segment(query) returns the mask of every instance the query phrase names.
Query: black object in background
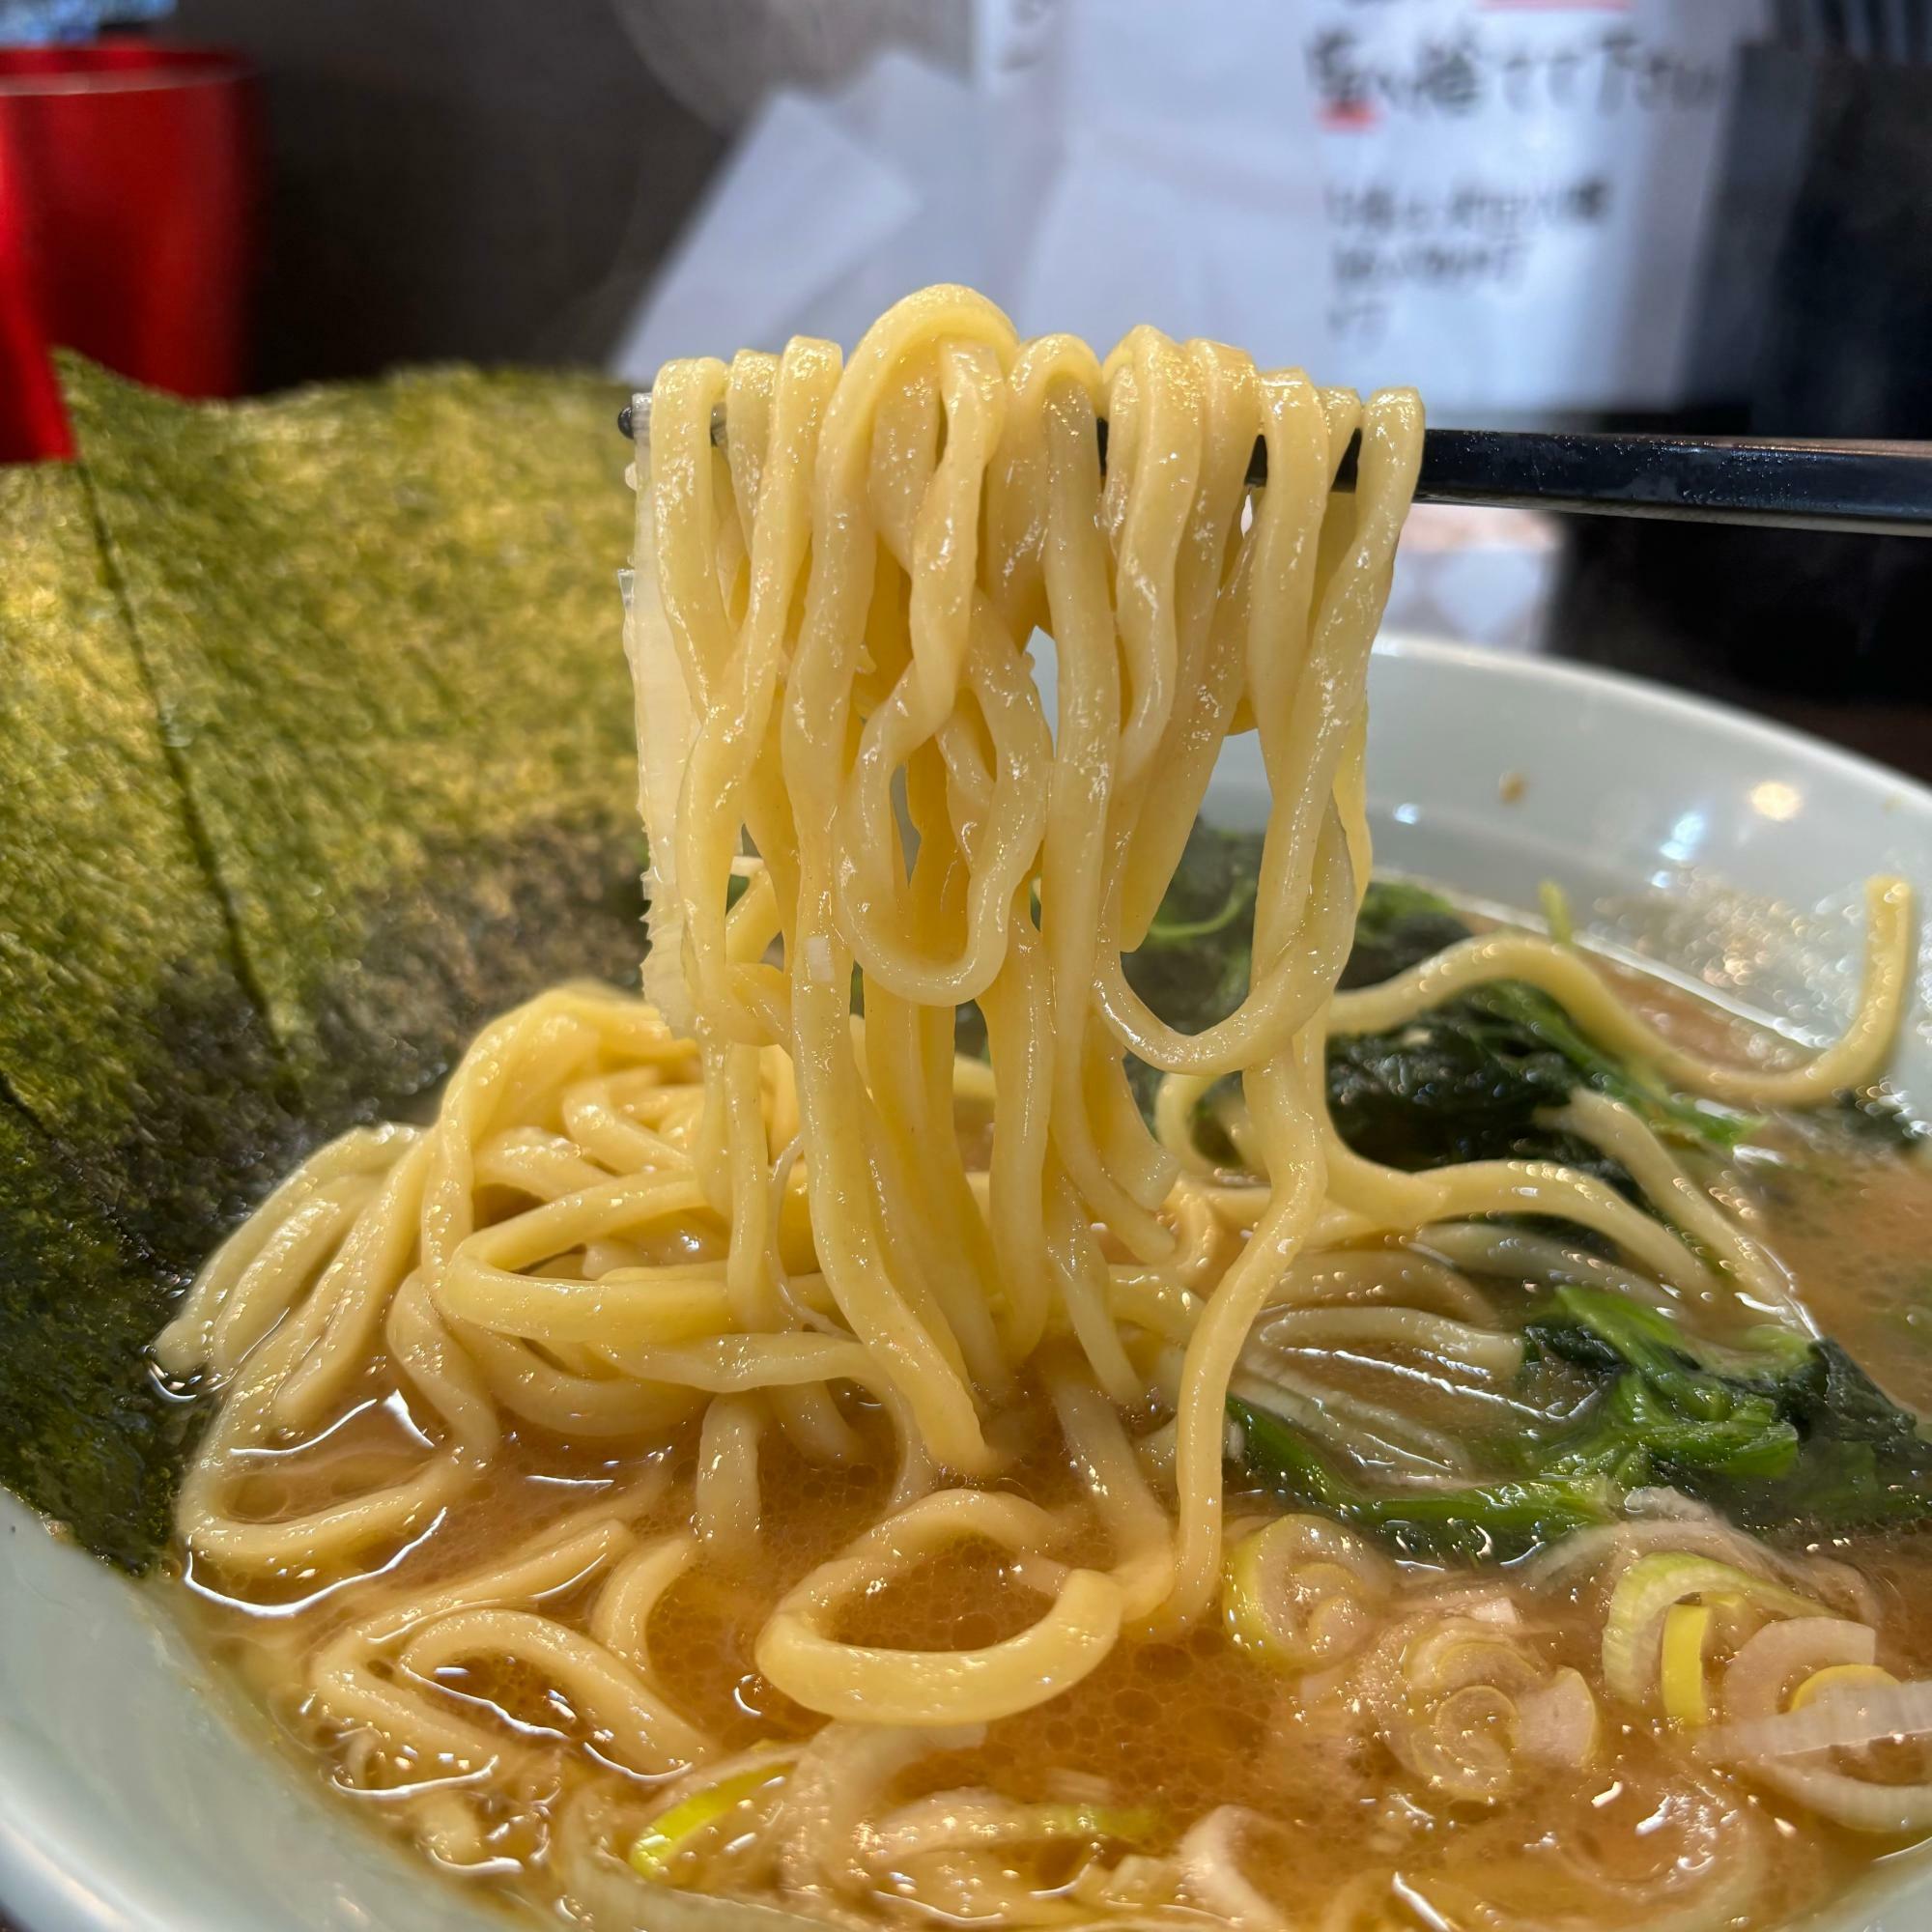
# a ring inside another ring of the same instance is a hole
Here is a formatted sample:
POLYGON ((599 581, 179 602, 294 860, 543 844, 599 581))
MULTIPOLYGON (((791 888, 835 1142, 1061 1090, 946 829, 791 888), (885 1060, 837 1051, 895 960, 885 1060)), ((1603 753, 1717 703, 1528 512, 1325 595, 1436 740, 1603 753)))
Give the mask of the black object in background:
MULTIPOLYGON (((1932 43, 1918 14, 1889 0, 1798 0, 1779 11, 1784 41, 1743 49, 1696 327, 1691 391, 1730 401, 1673 420, 1673 426, 1765 436, 1932 439, 1932 43)), ((1932 720, 1913 722, 1901 706, 1931 701, 1932 554, 1911 540, 1578 523, 1553 633, 1559 650, 1758 702, 1830 732, 1833 720, 1783 699, 1874 708, 1869 729, 1835 732, 1924 774, 1932 763, 1932 720)))
POLYGON ((179 0, 168 33, 244 49, 263 77, 271 138, 269 257, 260 303, 256 387, 369 375, 403 362, 599 363, 724 151, 724 138, 669 97, 606 0, 179 0))

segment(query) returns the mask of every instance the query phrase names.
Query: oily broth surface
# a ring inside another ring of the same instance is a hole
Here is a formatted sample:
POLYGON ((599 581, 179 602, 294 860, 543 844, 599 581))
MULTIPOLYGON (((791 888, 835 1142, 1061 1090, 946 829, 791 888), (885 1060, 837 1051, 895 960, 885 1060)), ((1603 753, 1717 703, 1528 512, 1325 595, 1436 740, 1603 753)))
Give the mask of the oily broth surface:
MULTIPOLYGON (((1890 1846, 1777 1810, 1738 1781, 1697 1767, 1680 1743, 1647 1722, 1617 1723, 1607 1708, 1602 1750, 1587 1774, 1538 1774, 1494 1807, 1444 1803, 1410 1783, 1340 1695, 1310 1698, 1209 1621, 1179 1642, 1125 1639, 1092 1676, 1050 1704, 990 1725, 980 1746, 932 1757, 888 1788, 894 1803, 935 1789, 983 1785, 1018 1801, 1097 1798, 1152 1813, 1149 1850, 1167 1852, 1185 1826, 1219 1804, 1239 1804, 1267 1822, 1243 1839, 1245 1866, 1261 1889, 1305 1914, 1360 1900, 1363 1925, 1412 1921, 1375 1915, 1392 1873, 1426 1882, 1459 1925, 1488 1897, 1508 1912, 1572 1917, 1594 1896, 1650 1884, 1684 1849, 1677 1824, 1700 1807, 1755 1814, 1754 1855, 1770 1862, 1750 1925, 1777 1924, 1819 1902, 1890 1846)), ((236 1603, 205 1566, 189 1566, 184 1602, 205 1650, 236 1674, 292 1747, 395 1830, 418 1835, 423 1814, 380 1793, 422 1776, 310 1714, 300 1685, 306 1658, 331 1634, 392 1592, 467 1572, 564 1518, 662 1469, 669 1483, 639 1533, 688 1525, 695 1428, 668 1446, 570 1445, 526 1426, 510 1432, 499 1474, 448 1513, 379 1580, 293 1576, 267 1602, 236 1603)), ((1808 1307, 1901 1403, 1932 1407, 1932 1162, 1777 1122, 1726 1187, 1791 1269, 1808 1307)), ((649 1626, 652 1653, 679 1706, 730 1749, 809 1736, 820 1721, 769 1686, 753 1663, 753 1639, 779 1596, 879 1517, 892 1488, 892 1451, 876 1415, 849 1413, 878 1443, 877 1462, 846 1470, 807 1463, 775 1430, 761 1448, 762 1534, 756 1562, 731 1571, 702 1562, 671 1587, 649 1626)), ((556 1821, 588 1789, 607 1791, 618 1820, 648 1811, 652 1785, 595 1753, 596 1738, 552 1688, 515 1666, 472 1664, 440 1672, 439 1685, 504 1718, 503 1766, 436 1849, 471 1882, 555 1913, 568 1889, 556 1821)), ((1033 1622, 1045 1603, 987 1546, 967 1544, 849 1605, 838 1637, 919 1649, 993 1643, 1033 1622)), ((263 1458, 247 1502, 265 1517, 315 1507, 420 1449, 405 1406, 371 1378, 347 1417, 309 1444, 263 1458)), ((1829 1552, 1864 1572, 1883 1599, 1881 1660, 1900 1675, 1932 1674, 1932 1536, 1844 1538, 1829 1552)), ((1001 1426, 1017 1459, 1000 1486, 1057 1511, 1078 1496, 1047 1402, 1031 1389, 1001 1426)), ((1537 1654, 1598 1682, 1602 1593, 1590 1586, 1520 1598, 1537 1654)), ((1661 1023, 1712 1048, 1737 1041, 1737 1023, 1653 980, 1640 982, 1642 1006, 1661 1023)), ((1044 1893, 1071 1885, 1084 1852, 1024 1853, 1014 1869, 1044 1893)), ((882 1918, 930 1918, 940 1899, 915 1910, 887 1887, 873 1901, 882 1918)), ((589 1590, 549 1598, 544 1613, 581 1626, 589 1590)), ((1230 1493, 1231 1523, 1269 1512, 1265 1497, 1230 1493)), ((1615 1905, 1577 1920, 1610 1927, 1642 1921, 1615 1905)), ((730 1889, 728 1860, 713 1881, 730 1889)))
POLYGON ((1932 1410, 1932 1163, 1923 1148, 1902 1153, 1887 1150, 1860 1150, 1814 1155, 1801 1133, 1788 1128, 1776 1148, 1789 1163, 1771 1170, 1761 1184, 1768 1239, 1792 1272, 1822 1328, 1838 1339, 1894 1401, 1922 1414, 1932 1410))
MULTIPOLYGON (((1338 1896, 1368 1870, 1487 1885, 1505 1867, 1512 1889, 1573 1882, 1560 1854, 1587 1851, 1592 1868, 1649 1883, 1661 1858, 1638 1828, 1668 1817, 1690 1760, 1645 1722, 1613 1727, 1588 1773, 1538 1776, 1494 1808, 1441 1803, 1409 1785, 1340 1697, 1304 1701, 1290 1679, 1236 1646, 1215 1619, 1178 1642, 1124 1640, 1092 1676, 1047 1705, 990 1725, 980 1747, 935 1756, 889 1788, 895 1802, 934 1789, 982 1785, 1022 1802, 1097 1798, 1155 1814, 1154 1850, 1167 1851, 1185 1825, 1220 1804, 1239 1804, 1270 1822, 1242 1846, 1251 1876, 1275 1897, 1311 1902, 1338 1896)), ((820 1720, 773 1690, 752 1662, 752 1644, 776 1597, 871 1520, 890 1485, 879 1473, 843 1474, 805 1463, 779 1438, 766 1454, 766 1531, 756 1566, 731 1573, 690 1572, 668 1595, 650 1626, 651 1651, 680 1706, 730 1748, 809 1735, 820 1720)), ((563 1882, 554 1835, 561 1806, 594 1781, 643 1815, 650 1782, 582 1752, 587 1731, 554 1690, 517 1665, 482 1664, 439 1672, 443 1688, 503 1714, 506 1761, 475 1808, 474 1855, 439 1860, 473 1882, 555 1911, 563 1882)), ((375 1793, 421 1776, 381 1764, 360 1740, 316 1722, 304 1707, 300 1680, 304 1657, 368 1601, 353 1588, 285 1615, 263 1617, 209 1595, 213 1579, 197 1575, 193 1615, 204 1648, 239 1676, 289 1743, 377 1819, 413 1836, 416 1819, 375 1793)), ((1036 1618, 1044 1605, 986 1546, 965 1546, 860 1603, 836 1627, 840 1637, 918 1649, 997 1641, 1036 1618)), ((518 1474, 489 1487, 415 1553, 422 1576, 460 1572, 580 1508, 595 1491, 559 1485, 635 1478, 636 1466, 585 1456, 525 1432, 510 1449, 518 1474)), ((1777 1863, 1766 1892, 1791 1910, 1826 1896, 1875 1849, 1834 1830, 1780 1824, 1768 1813, 1755 1844, 1777 1863)), ((1539 1654, 1595 1676, 1602 1597, 1590 1588, 1524 1599, 1539 1654)), ((1932 1566, 1895 1543, 1882 1554, 1890 1633, 1913 1598, 1928 1602, 1932 1566)), ((1072 1487, 1064 1470, 1046 1462, 1021 1467, 1009 1487, 1051 1507, 1065 1502, 1072 1487)), ((1037 1856, 1038 1886, 1058 1890, 1078 1875, 1065 1848, 1037 1856)), ((1932 1633, 1921 1627, 1891 1661, 1898 1669, 1932 1666, 1932 1633)), ((1724 1806, 1763 1808, 1745 1787, 1704 1773, 1705 1788, 1724 1806)), ((688 1520, 690 1494, 681 1478, 644 1529, 688 1520)), ((548 1599, 545 1613, 581 1626, 588 1591, 548 1599)), ((1231 1494, 1230 1520, 1256 1519, 1266 1499, 1231 1494)))

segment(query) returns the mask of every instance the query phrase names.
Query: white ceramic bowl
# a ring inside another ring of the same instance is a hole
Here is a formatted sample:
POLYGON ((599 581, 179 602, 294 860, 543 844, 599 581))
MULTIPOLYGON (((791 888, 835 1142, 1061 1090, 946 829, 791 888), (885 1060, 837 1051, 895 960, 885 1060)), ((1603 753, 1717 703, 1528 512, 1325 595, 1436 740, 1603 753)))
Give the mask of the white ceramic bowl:
MULTIPOLYGON (((1378 862, 1501 903, 1532 905, 1540 880, 1559 881, 1599 939, 1651 955, 1801 1034, 1835 1028, 1849 1005, 1859 944, 1860 881, 1874 870, 1897 870, 1932 890, 1932 791, 1798 736, 1628 679, 1419 640, 1391 639, 1378 648, 1373 678, 1371 797, 1378 862)), ((0 1495, 0 1907, 26 1932, 441 1932, 503 1922, 497 1913, 428 1876, 280 1759, 180 1639, 159 1598, 52 1541, 29 1514, 0 1495)), ((1932 1926, 1932 1861, 1909 1854, 1887 1864, 1821 1921, 1833 1928, 1932 1926)), ((1932 999, 1921 976, 1896 1069, 1918 1113, 1932 1112, 1932 999)), ((1253 816, 1259 774, 1251 740, 1230 747, 1209 809, 1226 823, 1253 816)))

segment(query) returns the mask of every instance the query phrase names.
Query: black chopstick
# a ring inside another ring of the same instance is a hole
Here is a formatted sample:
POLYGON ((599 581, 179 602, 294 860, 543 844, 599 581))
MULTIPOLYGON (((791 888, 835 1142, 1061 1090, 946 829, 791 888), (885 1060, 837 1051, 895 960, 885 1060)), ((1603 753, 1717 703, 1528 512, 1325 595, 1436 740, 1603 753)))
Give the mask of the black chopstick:
MULTIPOLYGON (((1792 441, 1664 435, 1433 430, 1426 432, 1415 498, 1434 502, 1507 504, 1561 511, 1801 529, 1932 536, 1932 443, 1792 441)), ((1342 467, 1352 473, 1353 445, 1342 467)))
MULTIPOLYGON (((1426 432, 1415 497, 1417 501, 1539 508, 1563 512, 1828 531, 1932 536, 1932 443, 1893 441, 1828 442, 1642 434, 1433 429, 1426 432)), ((1356 438, 1344 454, 1334 481, 1338 490, 1353 489, 1360 444, 1356 438)), ((1266 481, 1265 446, 1258 440, 1247 475, 1253 484, 1266 481)), ((627 440, 633 435, 633 410, 627 405, 617 422, 627 440)), ((1106 423, 1098 424, 1102 462, 1106 451, 1106 423)))

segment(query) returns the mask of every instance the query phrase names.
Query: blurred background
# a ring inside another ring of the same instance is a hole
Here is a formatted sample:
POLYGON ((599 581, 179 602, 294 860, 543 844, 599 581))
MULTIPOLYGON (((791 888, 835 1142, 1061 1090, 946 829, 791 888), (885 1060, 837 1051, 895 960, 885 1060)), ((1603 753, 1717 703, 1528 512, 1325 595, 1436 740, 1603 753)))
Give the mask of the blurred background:
MULTIPOLYGON (((1771 435, 1932 439, 1932 0, 0 0, 0 458, 68 452, 48 351, 63 344, 180 393, 219 397, 440 360, 587 366, 643 383, 664 355, 778 345, 799 330, 850 341, 896 295, 936 278, 973 281, 1029 331, 1069 327, 1106 344, 1134 321, 1230 339, 1333 383, 1415 383, 1438 424, 1696 427, 1771 435)), ((1932 545, 1425 507, 1406 535, 1389 622, 1510 649, 1584 657, 1718 694, 1932 777, 1932 545)))

